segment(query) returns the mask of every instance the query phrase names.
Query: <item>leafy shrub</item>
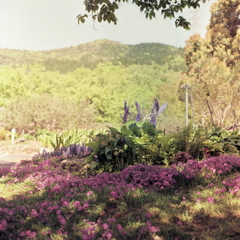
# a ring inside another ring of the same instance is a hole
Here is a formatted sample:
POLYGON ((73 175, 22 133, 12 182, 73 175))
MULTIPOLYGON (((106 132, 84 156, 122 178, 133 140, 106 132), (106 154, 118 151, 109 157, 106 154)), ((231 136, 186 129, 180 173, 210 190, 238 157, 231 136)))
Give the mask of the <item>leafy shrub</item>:
POLYGON ((9 136, 10 135, 12 134, 3 127, 0 127, 0 142, 2 140, 6 140, 9 136))
MULTIPOLYGON (((106 134, 98 134, 96 138, 93 142, 87 143, 86 145, 94 149, 93 153, 88 157, 89 161, 95 160, 94 161, 91 166, 91 168, 99 172, 105 171, 110 172, 120 171, 126 167, 132 165, 143 162, 143 156, 146 150, 144 141, 143 143, 140 137, 136 136, 136 132, 137 131, 137 135, 141 131, 138 129, 134 132, 131 128, 124 125, 120 130, 114 128, 108 127, 109 129, 106 134)), ((134 125, 135 129, 138 125, 134 125)))
POLYGON ((160 133, 164 133, 162 131, 157 129, 152 123, 144 121, 145 122, 130 121, 125 124, 127 127, 133 131, 133 135, 135 135, 137 137, 141 137, 145 134, 151 136, 156 136, 160 133))
POLYGON ((239 132, 238 130, 232 131, 223 130, 220 128, 213 128, 212 130, 207 133, 207 139, 204 143, 204 155, 207 157, 217 156, 221 154, 239 154, 240 152, 240 137, 239 132))
POLYGON ((26 140, 31 140, 29 141, 34 140, 34 137, 32 135, 28 134, 22 134, 18 137, 24 138, 26 140))
POLYGON ((189 124, 189 125, 185 127, 177 132, 172 134, 172 136, 175 140, 174 139, 174 144, 177 151, 175 152, 185 152, 192 156, 195 159, 202 159, 203 157, 203 153, 204 143, 207 139, 206 132, 206 130, 200 127, 194 127, 193 125, 189 124))
POLYGON ((77 128, 84 125, 90 121, 94 120, 95 113, 94 112, 90 105, 83 102, 80 104, 61 98, 59 98, 49 94, 45 94, 41 95, 37 94, 29 97, 21 97, 17 99, 10 104, 6 108, 6 113, 3 121, 5 127, 10 129, 15 128, 18 134, 26 133, 35 136, 39 130, 44 129, 51 131, 63 131, 64 129, 68 129, 77 128))
POLYGON ((54 149, 54 150, 59 149, 62 147, 66 147, 73 144, 81 142, 83 133, 78 129, 71 129, 73 130, 68 130, 61 133, 43 132, 38 134, 37 138, 44 146, 45 147, 50 147, 54 149))
POLYGON ((143 138, 146 143, 147 143, 146 147, 148 151, 148 152, 145 156, 146 160, 152 163, 152 164, 163 165, 168 165, 174 162, 174 157, 178 150, 176 148, 175 143, 175 139, 169 134, 167 135, 160 133, 159 134, 155 136, 145 135, 143 138))
POLYGON ((102 132, 104 132, 104 130, 100 130, 96 129, 92 130, 93 129, 70 129, 72 130, 68 130, 61 132, 63 133, 58 133, 45 130, 42 130, 37 133, 37 140, 41 142, 44 147, 48 148, 57 149, 62 147, 66 147, 73 144, 78 143, 87 143, 93 139, 96 135, 102 132))

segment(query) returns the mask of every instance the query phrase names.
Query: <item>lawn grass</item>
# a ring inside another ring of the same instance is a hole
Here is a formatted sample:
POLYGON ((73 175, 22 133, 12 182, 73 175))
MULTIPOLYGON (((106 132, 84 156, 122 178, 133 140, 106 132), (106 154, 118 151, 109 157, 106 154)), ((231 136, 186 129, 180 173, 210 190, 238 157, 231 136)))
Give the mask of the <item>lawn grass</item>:
MULTIPOLYGON (((181 175, 173 174, 174 183, 169 185, 165 177, 163 183, 167 186, 162 189, 154 188, 151 179, 156 173, 149 170, 142 165, 140 168, 134 167, 131 172, 135 173, 131 182, 123 173, 113 174, 104 173, 93 177, 81 178, 59 168, 60 159, 53 159, 42 162, 25 162, 11 169, 9 173, 0 173, 0 239, 41 239, 45 240, 50 239, 58 240, 69 239, 118 239, 135 240, 150 239, 159 240, 163 239, 186 240, 195 239, 203 240, 240 239, 240 185, 239 168, 234 166, 227 172, 213 174, 209 176, 209 172, 202 172, 191 178, 185 178, 181 175), (148 185, 141 184, 140 180, 148 181, 148 185)), ((165 170, 163 176, 171 176, 166 174, 165 170)), ((216 158, 216 162, 220 162, 219 158, 216 158)))

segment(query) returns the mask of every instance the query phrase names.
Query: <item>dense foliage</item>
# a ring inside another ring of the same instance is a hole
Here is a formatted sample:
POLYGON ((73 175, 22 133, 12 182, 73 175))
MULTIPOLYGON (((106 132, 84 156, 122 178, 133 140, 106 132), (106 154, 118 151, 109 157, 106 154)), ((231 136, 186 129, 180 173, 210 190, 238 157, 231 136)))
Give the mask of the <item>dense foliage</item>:
POLYGON ((220 128, 207 129, 199 127, 197 128, 190 125, 172 133, 167 134, 161 131, 157 130, 155 126, 149 122, 131 122, 119 128, 108 127, 108 129, 100 132, 95 132, 95 135, 91 135, 88 131, 84 133, 79 130, 74 130, 65 132, 60 135, 56 134, 48 135, 40 134, 39 138, 44 143, 48 142, 53 150, 50 154, 44 153, 36 157, 45 159, 49 156, 54 156, 68 158, 72 155, 76 157, 78 155, 82 158, 87 157, 85 163, 89 163, 89 173, 94 174, 98 172, 118 172, 131 165, 140 164, 170 165, 176 162, 180 162, 184 163, 193 159, 202 160, 207 157, 213 157, 221 155, 230 154, 240 155, 240 136, 238 130, 232 131, 221 130, 220 128), (75 140, 84 145, 78 145, 85 149, 85 145, 89 147, 88 152, 84 150, 85 154, 81 157, 82 152, 79 149, 79 154, 73 154, 75 148, 73 142, 75 140), (76 133, 82 133, 77 136, 76 133))
MULTIPOLYGON (((191 97, 190 101, 192 104, 193 112, 190 116, 195 119, 195 122, 204 126, 212 126, 224 128, 235 128, 239 125, 240 113, 237 103, 239 100, 239 94, 240 89, 239 80, 239 57, 240 53, 239 44, 240 37, 239 26, 240 21, 239 17, 240 9, 240 5, 239 1, 231 0, 228 1, 220 0, 212 5, 210 22, 205 39, 197 35, 192 36, 187 42, 184 50, 186 63, 189 68, 187 73, 183 74, 182 79, 182 83, 188 83, 191 87, 191 97)), ((181 96, 183 100, 185 98, 181 96)))
POLYGON ((23 133, 32 134, 35 138, 38 131, 44 129, 48 131, 63 131, 64 129, 68 129, 75 128, 86 125, 89 121, 93 121, 95 117, 94 110, 91 106, 84 104, 84 102, 78 104, 75 102, 62 98, 56 97, 52 95, 48 94, 35 94, 29 97, 27 96, 19 97, 13 102, 8 105, 5 111, 3 111, 3 122, 4 126, 8 129, 16 129, 17 133, 25 134, 23 133))
MULTIPOLYGON (((74 127, 85 128, 88 126, 92 127, 94 123, 118 123, 122 122, 122 117, 124 101, 128 102, 130 114, 129 120, 134 120, 137 111, 135 105, 136 100, 139 104, 143 114, 149 115, 153 99, 157 98, 160 105, 168 102, 168 106, 162 117, 161 127, 167 127, 177 119, 179 123, 183 122, 183 110, 184 105, 178 100, 176 95, 172 96, 172 91, 177 89, 179 76, 183 61, 181 57, 181 50, 171 47, 165 47, 160 44, 142 44, 134 46, 127 46, 108 41, 98 41, 69 49, 53 50, 49 52, 50 57, 53 57, 53 61, 59 61, 64 60, 69 50, 69 57, 79 58, 79 52, 83 52, 92 56, 94 50, 96 50, 96 58, 100 57, 106 63, 100 63, 92 69, 77 66, 74 70, 70 68, 65 71, 49 71, 62 69, 53 68, 49 65, 43 63, 47 53, 42 52, 38 60, 35 59, 37 52, 29 52, 29 58, 34 55, 33 62, 42 62, 42 64, 7 66, 0 66, 0 84, 1 88, 0 105, 4 114, 0 114, 2 124, 6 124, 5 127, 17 129, 19 134, 23 132, 35 134, 39 130, 44 129, 52 131, 58 130, 60 131, 74 127), (125 67, 119 59, 114 63, 110 63, 116 49, 118 57, 123 57, 121 48, 126 49, 124 57, 131 59, 125 67), (158 61, 159 55, 162 58, 158 61), (155 63, 155 59, 159 64, 155 63)), ((87 61, 79 60, 80 62, 87 63, 87 61)), ((24 63, 24 58, 20 58, 24 63)), ((11 56, 11 50, 8 55, 11 56)), ((56 67, 57 63, 52 65, 56 67)))

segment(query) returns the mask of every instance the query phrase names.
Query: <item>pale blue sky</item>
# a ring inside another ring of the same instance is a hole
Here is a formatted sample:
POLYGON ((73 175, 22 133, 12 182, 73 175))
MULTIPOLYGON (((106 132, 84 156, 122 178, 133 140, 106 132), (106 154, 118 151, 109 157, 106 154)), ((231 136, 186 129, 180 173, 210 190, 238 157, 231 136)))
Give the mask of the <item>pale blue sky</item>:
MULTIPOLYGON (((96 22, 94 27, 91 19, 89 19, 83 24, 78 25, 76 17, 79 13, 85 13, 84 9, 83 0, 0 0, 0 48, 35 50, 33 51, 55 49, 73 46, 84 43, 93 41, 97 39, 107 39, 117 41, 124 44, 136 44, 145 42, 155 42, 162 43, 178 47, 184 47, 186 40, 194 33, 180 28, 175 28, 174 20, 164 19, 159 12, 154 20, 145 19, 144 14, 139 11, 138 7, 130 3, 122 3, 120 9, 116 12, 119 20, 117 25, 105 23, 100 23, 96 22)), ((204 37, 210 16, 209 11, 211 4, 217 0, 211 0, 203 5, 198 13, 199 19, 198 21, 199 27, 195 29, 204 37)), ((188 10, 184 10, 184 16, 191 21, 192 15, 188 10)))

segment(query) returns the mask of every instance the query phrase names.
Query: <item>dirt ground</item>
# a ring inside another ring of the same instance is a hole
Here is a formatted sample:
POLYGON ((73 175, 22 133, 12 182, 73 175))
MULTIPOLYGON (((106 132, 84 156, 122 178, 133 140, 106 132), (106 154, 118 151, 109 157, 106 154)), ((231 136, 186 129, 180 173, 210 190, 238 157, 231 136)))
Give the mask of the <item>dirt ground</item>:
POLYGON ((41 144, 39 142, 33 141, 17 141, 14 143, 9 142, 11 141, 0 141, 0 169, 16 165, 17 164, 22 160, 31 160, 33 156, 39 152, 41 148, 41 144))
POLYGON ((37 153, 40 149, 42 144, 36 141, 24 141, 12 143, 9 141, 0 141, 0 151, 8 152, 10 154, 19 154, 23 153, 28 154, 32 154, 37 153))

